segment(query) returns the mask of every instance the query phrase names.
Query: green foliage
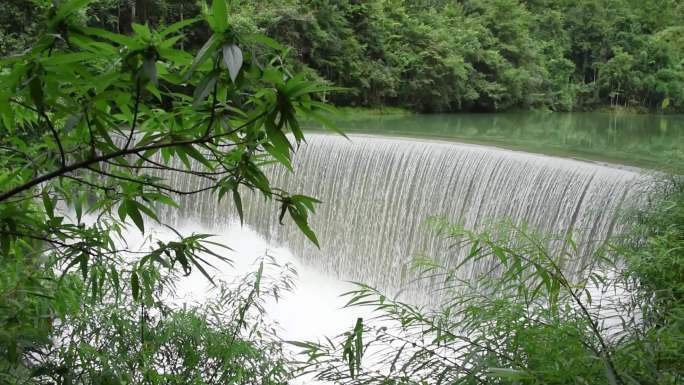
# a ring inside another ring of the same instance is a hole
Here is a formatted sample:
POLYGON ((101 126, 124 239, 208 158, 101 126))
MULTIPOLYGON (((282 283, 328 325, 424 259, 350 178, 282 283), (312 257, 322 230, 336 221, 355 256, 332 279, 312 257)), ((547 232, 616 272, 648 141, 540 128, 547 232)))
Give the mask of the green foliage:
POLYGON ((627 260, 629 264, 629 274, 638 279, 640 285, 647 288, 647 294, 657 296, 649 300, 653 305, 661 310, 670 308, 684 301, 684 287, 681 278, 684 273, 684 267, 681 255, 684 245, 684 184, 679 176, 662 182, 654 189, 657 193, 648 206, 637 213, 637 219, 638 227, 634 237, 635 241, 627 244, 625 252, 631 254, 627 260))
POLYGON ((372 308, 374 316, 336 340, 321 344, 312 342, 299 345, 308 359, 302 363, 303 370, 313 370, 319 379, 337 382, 367 384, 657 384, 677 384, 683 375, 684 341, 681 287, 683 226, 681 181, 663 184, 663 194, 639 214, 639 227, 626 239, 639 241, 635 244, 620 239, 602 249, 584 265, 571 236, 545 237, 527 228, 505 224, 488 232, 474 232, 437 220, 438 228, 461 246, 469 247, 470 253, 455 266, 445 267, 428 259, 415 260, 414 266, 434 288, 433 297, 441 298, 438 306, 422 307, 401 302, 365 285, 345 294, 349 298, 348 305, 372 308), (362 362, 350 359, 350 347, 355 343, 362 344, 362 362))
POLYGON ((0 264, 0 375, 3 383, 45 383, 44 375, 62 383, 119 383, 125 371, 132 381, 167 383, 164 365, 177 365, 184 374, 172 383, 225 383, 228 374, 235 381, 282 383, 285 374, 270 348, 260 347, 261 335, 251 333, 238 343, 238 331, 248 327, 250 310, 260 294, 261 268, 246 303, 221 302, 222 312, 241 315, 226 325, 204 310, 175 312, 163 305, 176 277, 169 272, 198 273, 213 283, 210 261, 227 261, 208 234, 180 235, 170 241, 150 238, 150 227, 159 226, 159 208, 178 208, 177 197, 208 191, 219 199, 229 191, 236 204, 236 215, 242 217, 241 196, 247 189, 282 203, 281 221, 291 218, 314 243, 318 243, 307 219, 318 200, 273 187, 261 167, 273 163, 292 169, 291 156, 304 139, 298 117, 318 118, 320 111, 331 111, 317 96, 335 90, 291 71, 280 45, 263 36, 243 33, 233 26, 225 0, 215 0, 204 15, 211 34, 195 55, 181 49, 185 30, 200 23, 198 18, 187 18, 168 26, 132 23, 129 35, 89 26, 88 0, 67 0, 50 9, 38 30, 45 30, 23 54, 0 60, 0 187, 0 264), (192 344, 173 342, 188 330, 198 332, 205 366, 220 365, 221 376, 208 380, 204 368, 188 358, 192 344), (139 357, 121 355, 138 334, 145 340, 149 322, 155 323, 155 349, 172 350, 158 362, 154 350, 148 358, 144 340, 139 357), (166 178, 173 174, 198 176, 205 184, 184 191, 168 184, 166 178), (148 239, 148 251, 134 250, 128 239, 132 227, 148 239), (118 346, 107 345, 116 331, 118 346), (232 339, 225 338, 227 328, 233 328, 232 339), (134 317, 136 307, 141 307, 139 321, 134 317))
MULTIPOLYGON (((684 18, 684 7, 677 0, 575 0, 486 0, 411 2, 376 0, 357 2, 334 0, 231 1, 224 9, 221 2, 210 6, 175 0, 144 0, 130 1, 96 0, 79 16, 91 25, 122 33, 133 32, 133 22, 159 26, 210 13, 230 16, 230 28, 244 34, 264 33, 288 46, 292 67, 308 77, 349 88, 352 92, 331 95, 330 100, 339 105, 375 107, 396 106, 422 111, 495 111, 519 108, 564 111, 610 106, 681 112, 684 107, 684 35, 681 22, 684 18)), ((0 52, 13 52, 29 43, 37 27, 32 17, 34 5, 30 0, 12 0, 6 7, 8 21, 0 52), (16 18, 27 20, 21 24, 10 22, 16 18)), ((181 43, 198 49, 211 33, 211 28, 197 24, 187 29, 187 38, 181 43)), ((227 27, 226 17, 211 18, 209 27, 221 31, 227 27)))
POLYGON ((246 1, 236 11, 259 28, 292 48, 291 53, 299 62, 330 82, 351 88, 352 93, 333 95, 332 100, 337 104, 357 106, 401 106, 420 111, 503 110, 514 108, 545 108, 562 111, 609 105, 680 111, 683 104, 683 84, 681 24, 684 9, 675 1, 588 0, 582 1, 541 0, 533 1, 505 0, 471 0, 460 2, 427 2, 420 4, 386 0, 360 2, 281 0, 267 3, 246 1))
MULTIPOLYGON (((291 287, 294 272, 288 267, 282 267, 282 272, 273 279, 261 276, 261 269, 239 280, 237 285, 219 283, 211 297, 200 305, 173 307, 168 304, 163 283, 155 287, 151 299, 140 302, 133 301, 130 295, 121 295, 116 303, 95 302, 68 316, 64 322, 53 322, 51 333, 60 342, 52 348, 47 342, 44 348, 32 351, 31 382, 36 383, 82 383, 126 384, 135 383, 162 384, 210 384, 243 383, 285 384, 292 374, 274 325, 269 322, 263 312, 264 300, 291 287)), ((171 275, 162 279, 178 280, 171 275)))
POLYGON ((36 35, 40 32, 41 24, 44 20, 42 16, 44 12, 40 12, 39 8, 44 8, 45 4, 41 6, 37 4, 46 2, 34 2, 23 0, 9 0, 3 1, 0 5, 0 57, 16 53, 27 47, 34 42, 36 35))
MULTIPOLYGON (((657 193, 648 206, 636 213, 638 227, 630 240, 623 243, 621 249, 627 263, 626 277, 633 280, 633 284, 642 290, 638 291, 639 310, 643 317, 640 333, 633 346, 628 346, 627 354, 632 354, 633 350, 643 349, 649 353, 649 360, 639 366, 642 371, 651 369, 642 367, 651 362, 665 373, 676 373, 680 380, 684 369, 683 361, 684 351, 684 287, 683 283, 684 271, 684 185, 681 177, 674 177, 660 183, 655 189, 657 193)), ((661 381, 654 373, 651 377, 655 381, 661 381)))

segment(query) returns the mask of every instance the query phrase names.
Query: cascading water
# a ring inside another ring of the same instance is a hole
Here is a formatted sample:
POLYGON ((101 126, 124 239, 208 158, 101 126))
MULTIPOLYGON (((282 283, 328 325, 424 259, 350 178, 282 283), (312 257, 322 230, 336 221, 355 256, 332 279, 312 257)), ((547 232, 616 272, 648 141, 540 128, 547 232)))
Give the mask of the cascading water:
MULTIPOLYGON (((470 228, 477 228, 490 221, 508 218, 548 233, 558 233, 572 229, 582 255, 588 255, 595 246, 621 229, 617 214, 620 209, 637 203, 641 198, 641 185, 645 178, 632 171, 577 161, 472 145, 370 136, 351 136, 349 140, 339 136, 310 134, 294 158, 294 174, 282 167, 274 167, 268 171, 273 186, 316 197, 322 201, 310 222, 320 241, 320 250, 303 236, 293 223, 278 224, 276 203, 266 205, 261 197, 252 197, 245 200, 246 223, 272 241, 285 244, 301 260, 325 273, 349 280, 364 282, 386 290, 395 289, 405 283, 407 262, 419 254, 439 259, 447 264, 457 263, 458 255, 454 251, 446 252, 443 241, 435 232, 422 225, 429 216, 441 216, 470 228)), ((185 200, 183 216, 192 217, 209 225, 225 224, 236 216, 227 198, 218 205, 214 196, 200 195, 185 200)), ((195 178, 171 176, 170 184, 180 189, 192 190, 202 184, 195 178)), ((179 219, 177 211, 172 211, 162 219, 171 224, 179 219)))

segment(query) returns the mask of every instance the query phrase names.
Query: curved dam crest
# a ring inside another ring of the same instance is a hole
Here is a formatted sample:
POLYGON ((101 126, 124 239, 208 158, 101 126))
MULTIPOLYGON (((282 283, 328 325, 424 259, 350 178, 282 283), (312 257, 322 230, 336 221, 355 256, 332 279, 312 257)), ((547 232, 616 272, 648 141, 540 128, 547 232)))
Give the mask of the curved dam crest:
MULTIPOLYGON (((572 229, 580 254, 586 256, 606 239, 622 230, 624 225, 616 214, 622 209, 636 205, 642 200, 646 177, 634 171, 579 161, 467 144, 351 134, 350 141, 340 136, 310 133, 305 144, 298 150, 293 160, 294 174, 283 167, 270 167, 267 172, 273 185, 291 192, 313 196, 323 201, 309 221, 321 244, 320 250, 304 236, 288 217, 284 225, 279 225, 277 203, 264 203, 263 197, 244 194, 245 222, 271 241, 288 246, 294 255, 321 271, 344 279, 362 282, 387 290, 398 289, 406 280, 406 265, 414 256, 423 255, 437 259, 448 265, 455 265, 460 259, 458 250, 447 250, 444 239, 423 223, 428 217, 439 216, 473 229, 503 218, 509 218, 515 223, 524 223, 545 233, 556 234, 572 229)), ((184 208, 180 217, 177 211, 166 212, 161 217, 169 223, 180 223, 184 217, 192 217, 210 225, 224 225, 236 216, 229 198, 217 204, 215 197, 206 194, 189 198, 181 198, 184 208)), ((170 184, 181 189, 193 189, 204 184, 199 179, 166 175, 170 184)))

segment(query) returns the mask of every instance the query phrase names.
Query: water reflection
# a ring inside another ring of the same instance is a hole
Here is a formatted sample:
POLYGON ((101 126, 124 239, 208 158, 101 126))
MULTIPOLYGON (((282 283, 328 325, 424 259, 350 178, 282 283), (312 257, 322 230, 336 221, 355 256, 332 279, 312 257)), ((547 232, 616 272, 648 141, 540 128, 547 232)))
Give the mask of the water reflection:
POLYGON ((359 117, 351 113, 338 117, 337 124, 347 132, 357 132, 416 137, 425 137, 488 144, 508 148, 554 155, 658 169, 681 166, 684 162, 684 115, 617 114, 613 113, 526 113, 470 114, 390 115, 367 116, 359 117))

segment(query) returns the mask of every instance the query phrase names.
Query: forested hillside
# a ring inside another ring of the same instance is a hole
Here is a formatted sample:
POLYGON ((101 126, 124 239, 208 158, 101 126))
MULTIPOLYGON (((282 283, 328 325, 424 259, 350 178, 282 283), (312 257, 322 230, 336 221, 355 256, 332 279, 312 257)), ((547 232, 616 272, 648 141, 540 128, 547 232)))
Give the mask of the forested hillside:
MULTIPOLYGON (((654 110, 684 111, 684 2, 677 0, 426 0, 407 1, 387 0, 246 0, 233 2, 233 21, 245 31, 261 31, 290 47, 296 63, 311 76, 350 88, 350 92, 330 96, 339 105, 374 106, 399 106, 421 111, 494 111, 521 108, 546 108, 559 111, 578 110, 615 106, 654 110)), ((90 23, 120 32, 128 32, 132 21, 162 24, 196 16, 203 11, 195 1, 171 0, 100 0, 91 5, 87 17, 90 23)), ((51 1, 9 0, 0 6, 0 49, 4 55, 19 48, 32 36, 37 4, 51 1)), ((208 31, 198 27, 191 32, 198 45, 206 39, 208 31)))

